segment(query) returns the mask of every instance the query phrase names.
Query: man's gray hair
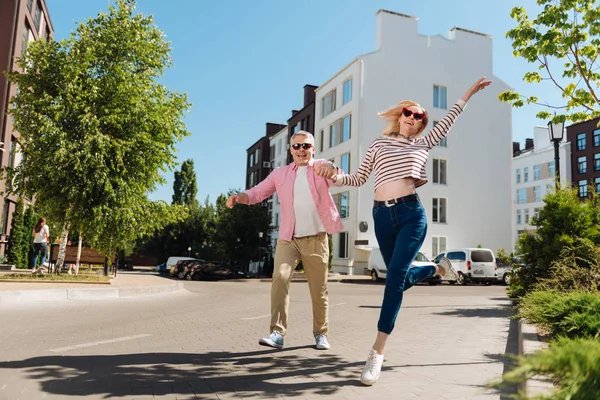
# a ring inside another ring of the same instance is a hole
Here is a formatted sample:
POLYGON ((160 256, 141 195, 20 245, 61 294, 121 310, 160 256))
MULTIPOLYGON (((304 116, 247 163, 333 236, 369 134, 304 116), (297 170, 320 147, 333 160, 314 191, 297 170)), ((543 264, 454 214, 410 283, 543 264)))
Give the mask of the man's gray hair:
POLYGON ((297 136, 307 136, 314 145, 315 141, 314 137, 310 132, 301 130, 293 134, 290 139, 290 143, 292 143, 294 138, 297 136))

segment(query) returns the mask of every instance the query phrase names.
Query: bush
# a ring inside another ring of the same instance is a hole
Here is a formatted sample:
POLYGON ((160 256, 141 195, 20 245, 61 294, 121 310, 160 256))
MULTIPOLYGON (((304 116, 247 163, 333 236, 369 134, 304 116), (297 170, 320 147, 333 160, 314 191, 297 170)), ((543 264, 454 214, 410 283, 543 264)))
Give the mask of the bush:
POLYGON ((566 293, 555 291, 536 291, 528 294, 522 298, 519 309, 519 316, 532 323, 549 329, 552 336, 564 336, 572 338, 579 337, 600 337, 600 295, 588 292, 577 291, 566 293))
MULTIPOLYGON (((549 378, 558 385, 558 389, 549 396, 536 397, 536 399, 581 400, 598 400, 600 391, 600 342, 596 339, 570 339, 562 337, 551 343, 550 348, 519 358, 518 367, 502 376, 502 381, 492 385, 497 387, 509 384, 522 383, 538 374, 549 378)), ((521 395, 523 399, 529 398, 521 395)))

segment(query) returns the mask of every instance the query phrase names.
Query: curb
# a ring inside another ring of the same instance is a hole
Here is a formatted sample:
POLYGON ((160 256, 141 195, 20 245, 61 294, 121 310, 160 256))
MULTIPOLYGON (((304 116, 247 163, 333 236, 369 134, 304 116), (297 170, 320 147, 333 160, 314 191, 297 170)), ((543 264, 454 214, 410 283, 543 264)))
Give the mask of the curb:
POLYGON ((76 288, 28 290, 0 292, 0 307, 8 305, 36 303, 51 301, 86 300, 112 299, 121 298, 127 298, 165 293, 173 293, 181 290, 185 290, 182 282, 177 282, 170 285, 139 287, 99 288, 76 288))
MULTIPOLYGON (((518 327, 519 355, 527 355, 546 348, 545 344, 539 341, 536 327, 521 320, 519 320, 518 327)), ((544 377, 540 376, 535 376, 524 382, 522 389, 529 397, 544 395, 548 396, 552 394, 554 390, 553 384, 544 377)))

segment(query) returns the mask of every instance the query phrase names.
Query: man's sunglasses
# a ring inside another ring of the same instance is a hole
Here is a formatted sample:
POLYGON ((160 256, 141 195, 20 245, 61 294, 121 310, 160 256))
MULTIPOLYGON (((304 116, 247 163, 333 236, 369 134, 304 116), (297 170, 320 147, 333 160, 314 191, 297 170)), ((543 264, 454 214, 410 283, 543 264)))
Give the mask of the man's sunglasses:
POLYGON ((310 143, 296 143, 291 146, 294 150, 299 150, 302 146, 302 149, 307 150, 314 146, 310 143))
POLYGON ((416 113, 406 108, 403 108, 402 112, 404 116, 408 118, 409 117, 412 115, 413 116, 415 120, 421 120, 424 118, 425 114, 423 113, 416 113))

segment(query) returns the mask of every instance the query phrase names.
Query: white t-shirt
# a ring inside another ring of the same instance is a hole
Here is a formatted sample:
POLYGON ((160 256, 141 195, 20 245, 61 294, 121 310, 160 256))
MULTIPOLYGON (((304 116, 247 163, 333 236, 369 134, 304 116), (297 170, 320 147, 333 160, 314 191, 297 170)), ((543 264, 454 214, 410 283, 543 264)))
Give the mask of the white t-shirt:
POLYGON ((44 225, 40 231, 36 233, 34 232, 35 234, 34 239, 34 243, 45 243, 47 242, 47 238, 49 238, 49 229, 48 225, 44 225))
POLYGON ((294 198, 293 196, 295 222, 294 237, 301 237, 315 235, 326 230, 320 219, 313 197, 311 193, 306 175, 307 167, 297 167, 296 176, 294 186, 294 198))

